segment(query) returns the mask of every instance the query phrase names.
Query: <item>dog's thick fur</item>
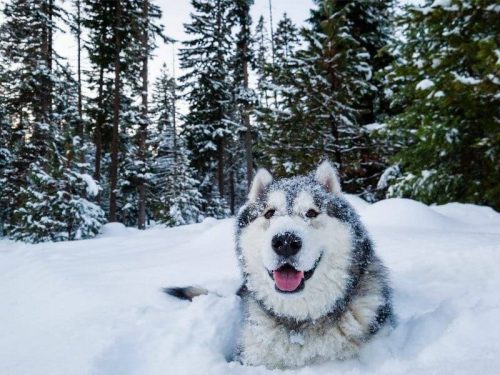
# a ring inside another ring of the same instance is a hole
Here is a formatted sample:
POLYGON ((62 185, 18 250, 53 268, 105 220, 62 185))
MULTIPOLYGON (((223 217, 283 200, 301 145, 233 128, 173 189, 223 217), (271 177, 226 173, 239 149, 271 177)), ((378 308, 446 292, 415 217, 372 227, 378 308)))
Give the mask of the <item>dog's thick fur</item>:
POLYGON ((244 315, 242 328, 236 356, 242 363, 252 365, 263 365, 269 368, 292 368, 331 359, 343 359, 355 356, 362 345, 384 326, 393 321, 390 290, 385 269, 375 254, 372 243, 356 212, 343 197, 335 170, 328 162, 323 162, 314 173, 307 176, 275 181, 267 170, 259 170, 253 181, 247 202, 241 209, 237 217, 236 248, 243 279, 243 285, 238 293, 242 299, 244 315), (293 269, 298 274, 304 275, 299 287, 291 291, 280 290, 275 274, 284 265, 293 269), (301 240, 300 250, 294 254, 281 254, 273 248, 272 239, 284 233, 292 233, 301 240))

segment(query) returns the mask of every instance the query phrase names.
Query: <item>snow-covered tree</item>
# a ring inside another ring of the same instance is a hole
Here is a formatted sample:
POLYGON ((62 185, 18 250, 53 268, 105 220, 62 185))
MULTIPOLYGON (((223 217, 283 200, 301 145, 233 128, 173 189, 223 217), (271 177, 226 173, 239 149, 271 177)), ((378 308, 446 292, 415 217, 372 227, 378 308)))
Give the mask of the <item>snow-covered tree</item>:
POLYGON ((192 165, 202 179, 201 191, 210 206, 223 202, 225 195, 227 141, 238 131, 238 125, 233 122, 234 110, 233 86, 231 66, 234 47, 234 40, 232 34, 232 29, 235 21, 233 0, 192 0, 193 11, 191 21, 184 26, 189 39, 183 42, 183 47, 180 52, 181 67, 187 72, 181 78, 181 82, 186 94, 186 99, 189 105, 189 112, 184 119, 183 133, 192 156, 192 165), (214 183, 218 188, 218 194, 214 195, 213 189, 214 183))
POLYGON ((163 159, 162 164, 169 167, 175 161, 175 151, 177 148, 177 138, 176 113, 175 108, 177 97, 175 79, 169 75, 166 64, 163 64, 159 74, 154 83, 150 108, 151 125, 148 136, 148 146, 154 159, 159 157, 163 159))
POLYGON ((297 36, 289 19, 282 19, 275 36, 275 64, 273 78, 277 95, 277 108, 269 111, 267 136, 270 144, 271 161, 280 174, 305 172, 321 158, 327 158, 334 161, 342 177, 345 191, 367 195, 373 189, 384 167, 377 150, 365 126, 377 120, 379 116, 379 97, 383 90, 374 75, 374 69, 381 69, 389 60, 379 57, 380 50, 389 40, 388 24, 390 19, 391 1, 375 2, 350 2, 334 0, 317 0, 309 21, 309 26, 301 31, 306 47, 296 52, 286 47, 297 45, 297 36))
POLYGON ((388 134, 399 149, 394 159, 402 174, 393 178, 388 192, 389 196, 406 196, 429 203, 442 203, 450 201, 463 201, 489 205, 500 209, 500 165, 499 161, 500 139, 498 135, 500 108, 498 94, 500 82, 498 66, 498 37, 500 30, 498 19, 499 10, 497 2, 490 0, 473 1, 465 0, 448 0, 444 1, 428 1, 421 7, 408 6, 399 21, 404 39, 397 45, 400 55, 389 77, 393 92, 393 104, 401 112, 391 120, 388 134))
POLYGON ((98 187, 89 174, 80 171, 86 167, 73 158, 75 146, 80 146, 80 142, 72 143, 76 123, 78 119, 77 94, 77 84, 72 79, 67 67, 61 67, 55 71, 54 76, 62 79, 53 79, 52 115, 50 119, 50 139, 47 146, 48 161, 45 166, 37 162, 30 164, 27 171, 25 184, 19 185, 19 191, 16 198, 18 206, 14 211, 13 219, 7 227, 9 235, 12 239, 28 242, 58 241, 89 238, 96 235, 105 220, 102 209, 90 201, 98 193, 98 187))
POLYGON ((48 241, 59 241, 90 238, 98 234, 101 226, 105 220, 104 213, 100 207, 91 202, 87 198, 97 194, 98 188, 91 176, 60 167, 58 173, 48 174, 35 163, 29 169, 27 174, 28 184, 20 188, 19 199, 22 203, 14 212, 14 221, 7 226, 9 236, 13 239, 33 243, 48 241))
POLYGON ((258 108, 268 109, 270 104, 269 87, 270 74, 268 69, 270 60, 270 44, 268 32, 265 25, 265 21, 263 16, 260 16, 257 22, 254 33, 252 37, 253 43, 254 57, 252 60, 252 67, 255 72, 257 81, 256 88, 258 99, 258 108))
POLYGON ((189 155, 180 138, 177 143, 174 162, 167 167, 161 163, 166 159, 159 157, 155 160, 154 171, 157 171, 155 190, 159 209, 157 218, 159 222, 172 226, 196 223, 203 219, 202 209, 205 202, 199 190, 199 181, 194 178, 195 171, 189 165, 189 155))
POLYGON ((181 137, 177 134, 175 106, 177 97, 175 80, 168 75, 166 65, 164 64, 159 76, 156 80, 153 89, 152 102, 150 107, 151 119, 151 125, 148 135, 148 147, 151 166, 150 210, 157 221, 164 223, 171 226, 195 223, 202 219, 201 210, 205 203, 199 191, 199 181, 195 179, 195 172, 190 166, 189 154, 181 137))
POLYGON ((260 125, 260 131, 261 141, 258 147, 257 154, 260 164, 269 166, 279 174, 293 171, 289 169, 290 162, 295 161, 298 156, 288 146, 293 139, 299 142, 304 124, 303 119, 300 115, 301 107, 305 91, 297 86, 296 76, 298 67, 296 57, 296 53, 299 46, 299 30, 285 13, 279 22, 274 37, 274 60, 265 62, 263 67, 259 68, 260 74, 260 85, 259 89, 264 100, 260 100, 255 112, 257 120, 260 125))
POLYGON ((147 62, 156 46, 155 37, 163 35, 162 28, 157 21, 161 15, 160 8, 151 1, 125 0, 106 2, 91 0, 82 0, 85 12, 83 22, 89 33, 85 47, 88 52, 93 73, 90 77, 89 83, 94 95, 90 102, 89 114, 94 120, 92 126, 94 133, 95 151, 95 168, 94 177, 104 183, 100 201, 107 209, 110 220, 122 221, 130 225, 138 224, 143 229, 146 216, 148 177, 147 153, 145 141, 149 122, 147 111, 147 62))
POLYGON ((53 53, 52 36, 56 27, 55 23, 62 11, 50 1, 23 1, 8 3, 4 11, 5 21, 0 30, 0 53, 3 63, 8 62, 2 76, 2 91, 8 94, 3 98, 10 119, 17 125, 12 130, 9 149, 13 155, 12 167, 6 177, 6 185, 11 191, 14 208, 5 225, 6 233, 14 239, 35 242, 54 240, 85 238, 96 234, 103 221, 102 210, 85 199, 91 195, 87 190, 89 182, 94 187, 92 179, 79 171, 81 166, 75 164, 73 158, 75 145, 71 141, 74 134, 74 126, 78 119, 78 110, 76 104, 76 84, 69 69, 57 55, 53 53))

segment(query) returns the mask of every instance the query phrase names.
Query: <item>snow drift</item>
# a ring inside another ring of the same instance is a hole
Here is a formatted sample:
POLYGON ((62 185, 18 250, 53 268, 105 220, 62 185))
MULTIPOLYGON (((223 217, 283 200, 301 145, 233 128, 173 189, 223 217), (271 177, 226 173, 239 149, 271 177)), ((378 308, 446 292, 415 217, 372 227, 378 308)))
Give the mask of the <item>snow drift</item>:
MULTIPOLYGON (((273 372, 263 368, 252 368, 228 361, 235 340, 240 314, 238 299, 234 294, 239 285, 239 275, 233 249, 233 220, 208 220, 200 224, 168 229, 159 226, 143 232, 110 223, 98 238, 92 240, 34 245, 0 241, 0 373, 5 374, 265 374, 273 372), (192 303, 177 300, 161 293, 162 286, 202 284, 215 292, 198 298, 192 303)), ((495 374, 500 370, 500 327, 497 323, 500 312, 500 274, 497 269, 500 264, 500 214, 488 208, 455 203, 442 206, 427 206, 411 200, 393 199, 370 205, 353 197, 348 198, 356 206, 373 237, 379 254, 390 270, 395 297, 394 304, 399 323, 392 332, 369 343, 356 360, 329 363, 281 373, 314 374, 348 373, 409 374, 495 374)))

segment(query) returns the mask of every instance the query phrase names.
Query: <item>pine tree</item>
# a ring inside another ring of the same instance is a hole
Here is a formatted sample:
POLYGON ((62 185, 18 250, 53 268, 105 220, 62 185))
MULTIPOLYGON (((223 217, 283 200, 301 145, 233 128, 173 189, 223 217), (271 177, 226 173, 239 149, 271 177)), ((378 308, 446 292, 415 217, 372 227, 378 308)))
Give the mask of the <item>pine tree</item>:
POLYGON ((498 183, 500 178, 498 122, 500 114, 499 109, 498 36, 500 32, 497 3, 491 0, 471 1, 451 1, 428 2, 422 7, 409 7, 399 20, 405 41, 396 45, 401 55, 396 61, 390 76, 393 92, 393 105, 402 111, 389 122, 388 134, 399 149, 394 159, 402 174, 393 178, 387 195, 409 197, 429 203, 443 203, 451 201, 459 201, 486 204, 500 210, 500 191, 498 183))
POLYGON ((390 17, 390 1, 380 2, 350 2, 335 0, 317 0, 309 21, 310 26, 301 32, 307 47, 294 53, 285 47, 296 43, 291 22, 284 18, 278 28, 289 32, 276 31, 274 79, 276 83, 278 105, 265 122, 269 124, 268 139, 273 142, 271 162, 278 167, 278 173, 303 173, 320 158, 327 158, 334 161, 342 177, 347 192, 369 195, 385 167, 364 125, 372 123, 378 118, 380 105, 371 104, 381 102, 377 94, 382 91, 374 77, 374 66, 379 69, 389 62, 379 57, 378 53, 388 40, 387 24, 390 17))
POLYGON ((274 63, 268 61, 260 68, 261 84, 259 90, 264 92, 264 101, 260 101, 260 105, 256 111, 256 117, 261 126, 262 139, 257 150, 260 164, 269 166, 279 175, 292 172, 290 162, 296 160, 302 150, 297 155, 288 146, 292 140, 299 140, 304 125, 303 118, 300 114, 304 91, 297 86, 296 76, 298 71, 296 56, 300 38, 298 29, 285 13, 279 22, 274 37, 274 63))
POLYGON ((75 133, 76 125, 79 120, 77 104, 77 84, 71 77, 67 67, 60 67, 54 72, 54 77, 61 77, 61 80, 52 79, 53 96, 51 101, 52 107, 49 129, 50 140, 47 141, 47 163, 43 166, 37 162, 32 163, 27 170, 25 183, 20 186, 16 196, 16 202, 18 206, 13 212, 13 218, 7 226, 9 236, 14 239, 29 242, 57 241, 89 238, 96 235, 105 220, 103 211, 88 199, 97 193, 98 187, 89 174, 79 172, 85 166, 78 163, 70 157, 74 152, 73 148, 81 143, 72 143, 75 133))
POLYGON ((80 146, 75 147, 77 148, 75 157, 79 160, 80 163, 84 163, 86 150, 84 146, 84 139, 85 125, 83 117, 82 69, 82 58, 81 54, 82 50, 82 32, 83 28, 82 5, 82 0, 73 0, 72 3, 74 12, 70 17, 68 21, 71 32, 76 39, 77 45, 77 72, 78 94, 78 120, 75 133, 76 134, 75 141, 80 142, 80 146))
POLYGON ((301 57, 304 62, 301 78, 308 89, 308 108, 312 133, 309 138, 318 150, 323 150, 323 156, 334 160, 344 183, 344 190, 355 192, 357 181, 352 181, 360 167, 360 149, 367 146, 363 144, 363 136, 360 124, 358 101, 375 90, 369 81, 372 76, 372 71, 369 54, 360 41, 360 35, 356 32, 354 19, 361 19, 371 3, 331 1, 324 1, 310 19, 311 29, 304 31, 309 47, 301 57))
POLYGON ((82 24, 88 31, 88 36, 84 47, 89 57, 90 63, 90 69, 87 75, 88 86, 95 96, 89 97, 87 112, 92 121, 89 130, 93 132, 93 138, 95 146, 94 167, 93 178, 105 188, 103 179, 107 176, 102 174, 103 166, 103 159, 109 150, 109 142, 111 138, 112 106, 112 92, 113 88, 112 71, 113 56, 112 51, 112 11, 112 2, 103 2, 95 0, 82 0, 83 10, 82 24))
POLYGON ((201 208, 205 202, 198 190, 199 182, 194 177, 195 172, 189 165, 189 156, 183 140, 177 136, 175 124, 176 86, 175 80, 168 75, 165 63, 154 85, 151 109, 151 127, 148 133, 148 147, 152 179, 150 192, 153 197, 148 201, 152 202, 150 209, 157 220, 171 226, 195 223, 202 219, 201 208))
MULTIPOLYGON (((252 39, 251 38, 251 23, 250 8, 254 0, 237 0, 235 6, 235 15, 240 29, 238 33, 236 42, 237 48, 235 59, 235 75, 236 99, 239 109, 241 120, 241 124, 244 129, 244 141, 246 168, 247 189, 249 189, 253 176, 253 131, 250 119, 250 113, 255 101, 255 93, 249 87, 249 65, 253 58, 251 48, 252 39)), ((235 198, 235 192, 232 188, 231 201, 234 202, 235 198)), ((234 204, 231 204, 232 212, 234 215, 234 204)))
POLYGON ((192 0, 192 5, 194 9, 191 22, 185 25, 186 33, 190 36, 189 40, 183 42, 184 46, 180 52, 181 67, 188 72, 181 78, 189 108, 189 112, 184 118, 183 134, 186 140, 188 149, 192 152, 192 165, 197 171, 202 181, 201 188, 204 198, 208 201, 206 209, 212 212, 219 212, 218 205, 223 203, 226 193, 225 189, 226 181, 226 160, 228 139, 234 135, 238 129, 238 125, 233 122, 234 113, 233 84, 231 80, 231 58, 233 47, 232 29, 234 24, 234 15, 233 2, 228 0, 192 0), (218 189, 218 195, 213 191, 214 182, 218 189))
POLYGON ((150 110, 151 126, 148 135, 148 148, 150 151, 149 158, 159 161, 164 168, 170 168, 175 161, 177 146, 177 133, 175 117, 175 107, 177 98, 176 89, 176 84, 174 78, 170 77, 168 71, 166 64, 163 64, 160 74, 155 81, 153 86, 151 107, 150 110))
POLYGON ((157 24, 161 16, 161 12, 159 7, 153 4, 148 0, 141 0, 141 12, 137 17, 138 21, 137 34, 140 42, 141 66, 141 111, 141 116, 140 127, 138 130, 138 150, 137 158, 143 163, 139 166, 138 187, 138 225, 139 229, 145 229, 146 221, 147 192, 148 186, 147 143, 146 145, 148 128, 150 124, 148 110, 148 63, 153 51, 156 47, 155 38, 158 35, 167 40, 163 35, 162 27, 157 24))
MULTIPOLYGON (((157 182, 156 186, 158 193, 159 206, 158 219, 159 222, 172 226, 196 223, 200 221, 203 217, 201 209, 205 202, 199 190, 199 181, 194 178, 195 171, 189 166, 189 155, 187 149, 184 147, 182 139, 177 140, 177 148, 174 162, 167 168, 162 163, 162 159, 158 158, 156 161, 155 169, 164 173, 157 174, 162 177, 157 182)), ((217 216, 216 212, 213 216, 217 216)))
POLYGON ((270 107, 269 84, 270 78, 268 66, 270 65, 269 58, 270 51, 269 40, 269 36, 265 24, 264 17, 260 16, 258 21, 252 38, 254 47, 254 59, 252 59, 252 67, 257 77, 256 88, 258 99, 257 111, 262 110, 266 110, 270 107))
POLYGON ((148 167, 145 158, 145 138, 149 122, 147 115, 147 97, 143 95, 145 91, 144 80, 147 74, 146 63, 156 46, 155 37, 160 36, 166 40, 163 35, 162 28, 157 22, 161 14, 160 9, 150 1, 140 0, 122 0, 114 2, 103 2, 92 0, 83 0, 85 7, 85 15, 84 24, 90 33, 86 46, 94 73, 88 85, 98 94, 92 99, 89 114, 94 118, 95 164, 94 177, 102 181, 103 189, 101 196, 101 202, 109 201, 107 208, 110 220, 123 221, 130 225, 138 225, 143 227, 146 216, 146 207, 148 167), (137 99, 142 100, 142 106, 137 105, 137 99), (109 175, 103 174, 102 170, 109 171, 109 175))
POLYGON ((76 86, 71 73, 58 56, 53 53, 52 38, 56 20, 60 19, 61 10, 51 0, 41 2, 25 1, 8 3, 4 12, 6 19, 0 30, 0 50, 3 61, 7 61, 3 83, 5 91, 9 93, 4 99, 10 118, 18 125, 12 131, 9 148, 13 156, 12 167, 6 177, 6 186, 12 190, 12 212, 9 216, 5 228, 8 235, 14 239, 35 242, 54 240, 85 238, 96 234, 103 221, 101 210, 83 197, 92 195, 86 190, 90 183, 93 191, 97 190, 91 178, 76 171, 76 167, 69 156, 74 154, 74 143, 68 142, 74 135, 74 125, 78 120, 76 101, 76 86))

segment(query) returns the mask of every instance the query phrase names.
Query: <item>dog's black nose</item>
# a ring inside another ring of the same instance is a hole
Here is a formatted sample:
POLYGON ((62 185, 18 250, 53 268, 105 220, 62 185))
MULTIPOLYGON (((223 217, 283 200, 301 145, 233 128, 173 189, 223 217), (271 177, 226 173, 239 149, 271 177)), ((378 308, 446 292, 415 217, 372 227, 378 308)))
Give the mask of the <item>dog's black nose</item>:
POLYGON ((285 256, 291 256, 297 254, 301 248, 302 244, 301 238, 295 234, 291 232, 286 232, 275 235, 272 239, 272 243, 271 244, 273 249, 278 255, 285 256))

